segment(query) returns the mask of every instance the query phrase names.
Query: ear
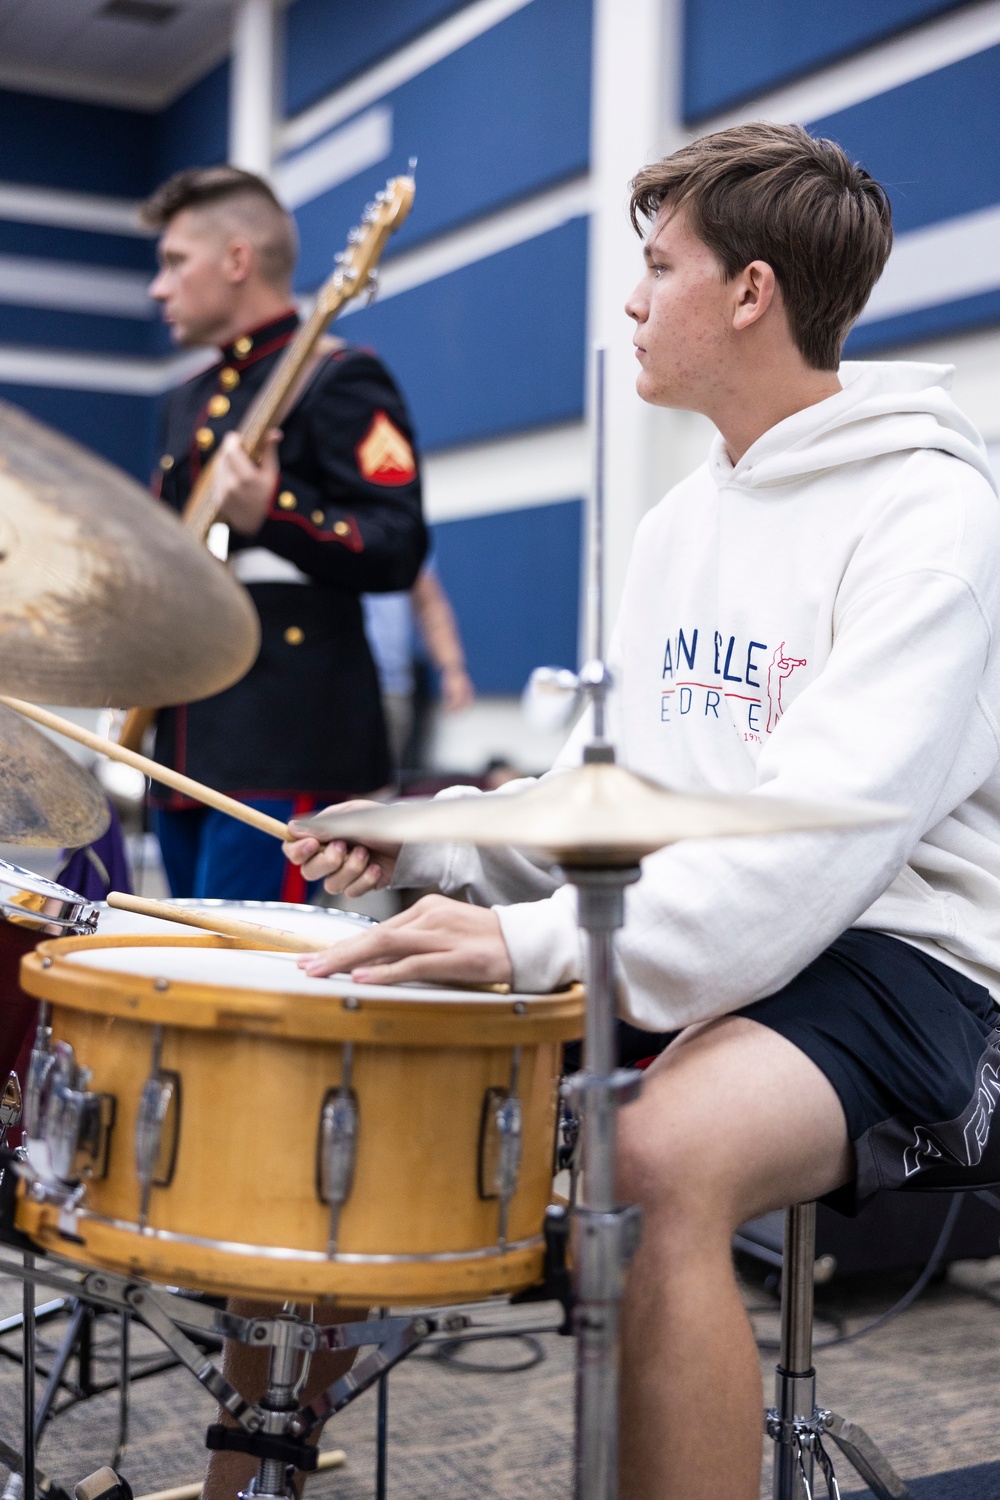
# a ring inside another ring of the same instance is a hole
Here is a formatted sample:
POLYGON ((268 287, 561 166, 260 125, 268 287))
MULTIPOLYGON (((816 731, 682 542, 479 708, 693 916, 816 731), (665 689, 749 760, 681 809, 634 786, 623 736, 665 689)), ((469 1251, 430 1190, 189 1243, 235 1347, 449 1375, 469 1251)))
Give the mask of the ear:
POLYGON ((753 325, 761 319, 778 296, 778 290, 773 268, 766 262, 756 259, 734 278, 732 283, 733 297, 733 331, 741 331, 753 325))
POLYGON ((224 277, 233 286, 246 282, 252 269, 254 256, 252 246, 247 240, 233 239, 228 244, 223 253, 221 264, 224 277))

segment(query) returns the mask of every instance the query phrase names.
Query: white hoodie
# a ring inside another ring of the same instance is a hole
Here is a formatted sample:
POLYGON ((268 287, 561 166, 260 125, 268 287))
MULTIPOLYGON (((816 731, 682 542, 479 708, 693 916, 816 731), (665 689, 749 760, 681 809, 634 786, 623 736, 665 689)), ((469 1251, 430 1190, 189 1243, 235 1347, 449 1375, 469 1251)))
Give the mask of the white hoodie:
MULTIPOLYGON (((911 810, 907 823, 860 831, 682 843, 644 860, 642 880, 627 894, 627 920, 618 944, 627 1012, 637 1024, 661 1031, 732 1010, 779 989, 851 925, 890 932, 1000 993, 1000 509, 981 438, 947 395, 951 368, 901 363, 853 363, 841 367, 842 392, 779 423, 760 438, 734 467, 717 437, 706 465, 671 491, 639 525, 609 658, 617 683, 610 721, 622 763, 679 790, 884 800, 911 810)), ((518 989, 548 989, 581 972, 574 895, 516 852, 413 846, 400 859, 396 884, 429 884, 498 906, 518 989)), ((559 762, 577 761, 588 730, 580 725, 559 762)))

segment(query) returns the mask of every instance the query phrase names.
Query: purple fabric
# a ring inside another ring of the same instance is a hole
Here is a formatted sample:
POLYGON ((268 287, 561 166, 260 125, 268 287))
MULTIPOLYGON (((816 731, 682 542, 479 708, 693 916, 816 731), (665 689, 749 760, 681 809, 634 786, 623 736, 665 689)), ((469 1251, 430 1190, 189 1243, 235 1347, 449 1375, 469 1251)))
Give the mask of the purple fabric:
POLYGON ((87 900, 94 902, 105 900, 110 889, 132 894, 132 879, 124 836, 119 817, 110 803, 111 821, 107 832, 94 842, 79 849, 64 851, 64 862, 55 877, 58 881, 87 900))

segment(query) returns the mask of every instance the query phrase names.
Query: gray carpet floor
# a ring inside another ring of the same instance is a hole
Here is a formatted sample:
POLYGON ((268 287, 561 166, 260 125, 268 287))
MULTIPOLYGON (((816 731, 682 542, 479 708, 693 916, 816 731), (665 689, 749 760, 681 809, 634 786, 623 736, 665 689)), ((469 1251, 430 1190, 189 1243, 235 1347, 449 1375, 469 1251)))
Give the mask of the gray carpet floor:
MULTIPOLYGON (((459 1357, 498 1366, 494 1373, 472 1373, 443 1362, 430 1349, 413 1357, 390 1376, 390 1494, 395 1500, 544 1499, 569 1495, 573 1343, 549 1331, 535 1334, 543 1359, 532 1368, 511 1374, 499 1367, 531 1357, 525 1342, 505 1339, 465 1346, 459 1357)), ((819 1353, 820 1399, 870 1430, 905 1479, 1000 1459, 996 1404, 1000 1385, 1000 1259, 957 1265, 904 1315, 866 1338, 819 1353)), ((177 1369, 133 1386, 130 1441, 123 1467, 138 1496, 198 1478, 204 1463, 204 1428, 213 1418, 214 1405, 189 1374, 177 1369)), ((109 1392, 58 1415, 44 1436, 39 1462, 67 1487, 110 1458, 115 1436, 117 1397, 109 1392)), ((307 1490, 317 1500, 368 1500, 374 1494, 375 1398, 370 1391, 329 1425, 323 1446, 345 1448, 347 1466, 311 1478, 307 1490)), ((908 1283, 904 1275, 835 1282, 817 1292, 817 1341, 854 1329, 889 1306, 908 1283)), ((18 1442, 21 1370, 4 1358, 0 1363, 0 1436, 18 1442)), ((471 1310, 494 1327, 551 1326, 554 1309, 546 1305, 525 1309, 498 1307, 471 1310)), ((745 1289, 760 1339, 774 1338, 778 1328, 773 1292, 756 1276, 745 1289)), ((0 1316, 19 1308, 20 1286, 0 1281, 0 1316)), ((115 1356, 115 1321, 108 1318, 99 1337, 109 1367, 115 1356)), ((137 1361, 157 1347, 140 1329, 132 1340, 137 1361)), ((775 1354, 765 1350, 761 1355, 768 1397, 775 1354)), ((45 1346, 52 1345, 62 1326, 54 1321, 41 1332, 45 1346)), ((842 1460, 838 1468, 845 1491, 859 1489, 842 1460)), ((8 1335, 2 1343, 16 1351, 18 1340, 8 1335)))

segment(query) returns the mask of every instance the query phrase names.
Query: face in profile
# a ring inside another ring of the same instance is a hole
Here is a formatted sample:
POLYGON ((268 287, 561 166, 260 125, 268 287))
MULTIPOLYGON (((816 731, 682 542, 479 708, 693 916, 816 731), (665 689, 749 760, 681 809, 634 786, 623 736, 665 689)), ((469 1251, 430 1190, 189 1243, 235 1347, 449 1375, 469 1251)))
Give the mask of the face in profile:
POLYGON ((653 223, 644 245, 645 270, 624 309, 636 324, 633 340, 640 368, 635 385, 640 396, 652 405, 704 411, 725 379, 733 335, 733 291, 716 256, 692 230, 683 206, 675 212, 664 204, 653 223))
POLYGON ((176 214, 163 232, 158 247, 159 271, 150 286, 150 295, 159 303, 174 342, 184 347, 215 342, 217 332, 227 329, 232 313, 234 287, 227 262, 230 252, 220 228, 207 213, 187 209, 176 214))

